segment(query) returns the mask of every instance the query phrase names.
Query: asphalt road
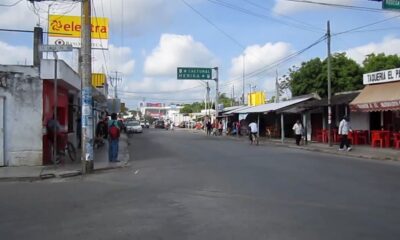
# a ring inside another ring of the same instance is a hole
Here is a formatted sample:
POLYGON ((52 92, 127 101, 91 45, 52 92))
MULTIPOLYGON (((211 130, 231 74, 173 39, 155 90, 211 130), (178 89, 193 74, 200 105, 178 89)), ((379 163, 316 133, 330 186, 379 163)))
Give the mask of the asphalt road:
POLYGON ((0 183, 0 239, 194 239, 291 239, 311 240, 316 239, 363 239, 400 239, 400 167, 399 163, 364 160, 265 145, 252 146, 247 142, 216 137, 208 137, 198 133, 150 129, 141 134, 136 134, 130 137, 131 168, 96 174, 86 177, 28 183, 0 183))

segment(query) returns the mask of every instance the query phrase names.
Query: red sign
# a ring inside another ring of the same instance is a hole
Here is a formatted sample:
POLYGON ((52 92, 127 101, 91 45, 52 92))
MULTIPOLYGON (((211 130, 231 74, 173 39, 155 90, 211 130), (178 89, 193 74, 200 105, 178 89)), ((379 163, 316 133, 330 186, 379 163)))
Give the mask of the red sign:
POLYGON ((393 101, 388 101, 369 103, 364 103, 352 105, 351 106, 352 111, 360 111, 365 112, 376 111, 395 110, 400 110, 400 100, 391 100, 393 101))

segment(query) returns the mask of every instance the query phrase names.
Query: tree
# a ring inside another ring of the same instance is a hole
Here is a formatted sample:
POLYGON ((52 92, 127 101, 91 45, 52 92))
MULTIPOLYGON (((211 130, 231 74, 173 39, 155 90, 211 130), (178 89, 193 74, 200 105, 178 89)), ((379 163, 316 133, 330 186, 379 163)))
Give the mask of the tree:
POLYGON ((224 107, 230 107, 232 106, 232 102, 235 102, 232 99, 232 98, 227 97, 225 93, 223 93, 219 95, 219 104, 223 104, 224 107))
POLYGON ((400 68, 400 57, 397 55, 389 55, 387 56, 383 53, 381 53, 377 55, 373 54, 368 55, 366 59, 363 62, 363 72, 366 73, 384 70, 396 68, 400 68))
MULTIPOLYGON (((327 97, 327 58, 323 61, 319 58, 315 58, 302 63, 300 68, 293 67, 289 69, 289 75, 284 81, 279 84, 283 87, 289 87, 293 96, 302 95, 312 93, 317 93, 322 97, 327 97)), ((355 61, 347 57, 345 53, 337 53, 332 56, 331 64, 332 68, 331 84, 332 90, 332 94, 337 92, 357 90, 362 88, 362 69, 355 61)))
POLYGON ((185 104, 183 108, 181 110, 180 108, 180 113, 186 113, 186 114, 190 113, 201 112, 201 111, 204 107, 204 105, 203 103, 195 102, 191 104, 185 104))

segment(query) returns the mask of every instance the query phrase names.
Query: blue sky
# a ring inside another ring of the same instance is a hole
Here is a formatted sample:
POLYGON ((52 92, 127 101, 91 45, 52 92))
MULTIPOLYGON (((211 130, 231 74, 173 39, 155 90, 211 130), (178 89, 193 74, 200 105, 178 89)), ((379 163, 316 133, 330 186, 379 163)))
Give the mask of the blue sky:
MULTIPOLYGON (((243 55, 245 60, 245 74, 267 66, 288 55, 298 51, 314 42, 324 35, 326 30, 326 22, 330 20, 333 34, 399 15, 400 12, 362 11, 302 3, 295 3, 285 0, 103 0, 94 0, 94 8, 97 16, 109 17, 110 24, 110 48, 103 52, 95 49, 93 67, 95 71, 122 72, 123 80, 119 94, 130 108, 135 108, 140 100, 144 98, 149 102, 184 102, 201 101, 205 94, 204 83, 197 81, 177 81, 176 76, 176 67, 181 66, 214 67, 218 66, 220 70, 221 91, 230 95, 234 85, 236 98, 242 93, 243 55), (202 17, 192 9, 201 13, 202 17)), ((365 55, 372 53, 400 54, 399 17, 391 20, 362 29, 364 32, 353 32, 332 37, 332 51, 346 51, 350 57, 361 63, 365 55)), ((50 11, 54 13, 65 13, 69 15, 78 15, 80 11, 80 4, 52 2, 37 3, 33 6, 25 0, 13 7, 0 7, 0 28, 13 29, 31 29, 38 24, 46 28, 47 10, 51 3, 50 11)), ((266 91, 268 99, 274 90, 274 81, 276 69, 281 76, 286 73, 289 66, 295 65, 314 57, 326 58, 326 40, 302 54, 254 77, 246 76, 246 92, 249 88, 248 84, 256 85, 258 90, 266 91)), ((1 64, 31 63, 32 34, 23 33, 10 33, 0 32, 0 50, 5 54, 0 60, 1 64)), ((380 9, 382 3, 363 0, 314 0, 320 2, 349 5, 380 9)), ((67 54, 62 57, 72 65, 76 66, 76 54, 67 54)), ((18 0, 3 0, 1 4, 11 4, 18 0)), ((210 83, 213 89, 215 83, 210 83)))

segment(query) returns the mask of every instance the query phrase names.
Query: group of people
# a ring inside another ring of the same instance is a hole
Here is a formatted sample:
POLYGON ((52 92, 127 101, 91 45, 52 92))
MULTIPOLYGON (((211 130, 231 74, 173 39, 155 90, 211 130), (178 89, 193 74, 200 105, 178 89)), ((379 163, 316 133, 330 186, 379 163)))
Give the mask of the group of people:
MULTIPOLYGON (((352 130, 350 126, 349 117, 345 115, 339 124, 338 133, 341 137, 340 147, 339 150, 344 152, 344 150, 351 151, 351 147, 348 139, 348 135, 352 130)), ((205 124, 207 135, 222 135, 223 129, 223 122, 220 120, 213 123, 208 120, 205 124)), ((296 145, 300 145, 304 135, 305 135, 304 128, 300 120, 297 120, 295 124, 293 125, 292 129, 294 133, 295 137, 295 141, 296 145)), ((239 121, 237 122, 227 122, 227 135, 231 135, 240 134, 241 125, 239 121)), ((251 122, 248 126, 250 132, 249 136, 251 140, 252 135, 258 133, 258 127, 255 122, 251 122)))
MULTIPOLYGON (((94 140, 94 147, 99 147, 103 145, 106 139, 108 140, 109 146, 108 153, 110 162, 119 162, 118 157, 119 141, 120 133, 123 128, 123 122, 117 118, 117 113, 111 113, 111 119, 108 118, 107 114, 97 123, 96 128, 94 140)), ((57 119, 53 116, 47 123, 46 126, 47 132, 47 136, 51 144, 55 143, 54 142, 54 136, 57 135, 57 150, 59 151, 63 143, 64 139, 62 138, 63 134, 61 131, 61 126, 57 119)), ((81 142, 81 123, 80 118, 77 121, 77 130, 78 144, 78 148, 80 148, 81 142)))
MULTIPOLYGON (((339 151, 343 151, 345 150, 350 151, 353 149, 352 148, 348 139, 348 134, 353 131, 352 130, 350 126, 350 121, 348 116, 344 116, 339 125, 338 132, 341 138, 340 143, 339 151)), ((297 120, 292 129, 293 129, 295 136, 296 141, 296 145, 300 145, 301 140, 304 135, 304 129, 302 123, 298 120, 297 120)))
POLYGON ((112 113, 110 116, 111 120, 106 114, 98 123, 96 127, 96 134, 94 144, 98 146, 102 146, 107 139, 109 144, 108 146, 108 150, 109 162, 119 162, 118 157, 119 146, 119 142, 120 134, 124 127, 123 121, 118 119, 117 113, 112 113))

